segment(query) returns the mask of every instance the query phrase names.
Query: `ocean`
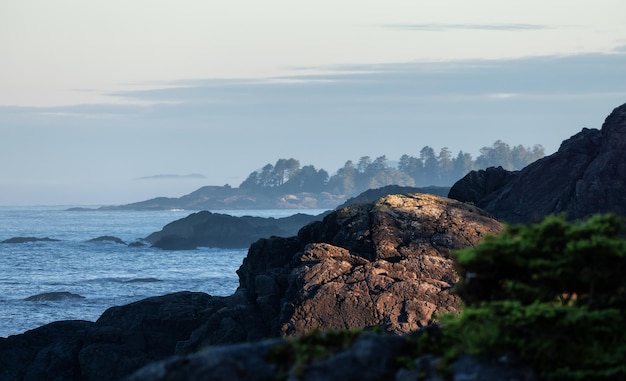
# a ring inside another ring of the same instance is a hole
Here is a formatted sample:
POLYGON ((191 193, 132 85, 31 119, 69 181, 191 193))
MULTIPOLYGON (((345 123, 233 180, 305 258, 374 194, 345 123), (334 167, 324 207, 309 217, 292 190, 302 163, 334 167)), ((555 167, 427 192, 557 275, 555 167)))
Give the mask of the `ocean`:
MULTIPOLYGON (((91 239, 106 235, 117 237, 128 243, 136 242, 171 222, 195 212, 186 210, 146 211, 67 211, 72 206, 50 206, 16 207, 0 206, 0 241, 19 236, 43 238, 47 237, 60 241, 43 241, 0 245, 0 337, 18 334, 57 320, 84 320, 95 321, 108 307, 126 304, 146 298, 181 291, 196 291, 218 296, 231 295, 238 286, 237 271, 247 253, 247 249, 200 248, 188 251, 166 251, 145 246, 132 247, 110 241, 87 242, 91 239), (25 300, 36 294, 63 292, 79 295, 84 298, 65 298, 61 300, 25 300)), ((234 211, 214 211, 237 216, 285 217, 296 213, 319 214, 325 210, 238 210, 234 211)))

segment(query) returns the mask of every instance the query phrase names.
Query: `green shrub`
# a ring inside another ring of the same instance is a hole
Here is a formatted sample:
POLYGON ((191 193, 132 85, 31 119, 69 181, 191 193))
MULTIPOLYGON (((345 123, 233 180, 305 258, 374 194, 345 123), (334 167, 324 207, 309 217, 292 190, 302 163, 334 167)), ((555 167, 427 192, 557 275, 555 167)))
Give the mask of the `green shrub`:
POLYGON ((462 279, 455 289, 466 304, 459 315, 445 315, 439 319, 443 329, 438 348, 447 348, 447 357, 464 353, 475 355, 514 352, 535 369, 543 380, 576 380, 626 379, 626 248, 621 220, 613 215, 597 215, 585 221, 567 222, 564 216, 549 217, 539 224, 527 226, 511 226, 498 236, 485 238, 479 246, 455 253, 462 279))

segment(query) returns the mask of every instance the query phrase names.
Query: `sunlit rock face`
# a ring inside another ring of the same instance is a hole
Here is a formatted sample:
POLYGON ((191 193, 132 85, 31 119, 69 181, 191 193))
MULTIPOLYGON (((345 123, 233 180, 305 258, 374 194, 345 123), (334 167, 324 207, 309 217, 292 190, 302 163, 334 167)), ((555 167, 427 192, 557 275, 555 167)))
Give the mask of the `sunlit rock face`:
POLYGON ((486 235, 499 233, 503 227, 500 223, 476 207, 433 195, 415 194, 386 196, 373 203, 352 206, 334 212, 321 222, 312 223, 298 233, 299 247, 290 255, 275 252, 274 247, 282 247, 275 238, 270 242, 261 240, 254 245, 239 271, 241 287, 246 289, 249 296, 263 306, 272 329, 283 335, 298 335, 316 328, 324 329, 357 328, 380 326, 394 333, 405 333, 417 330, 431 321, 433 314, 458 310, 458 299, 448 291, 457 280, 457 275, 450 255, 451 251, 475 245, 486 235), (275 267, 268 269, 265 265, 278 257, 284 259, 275 267))
POLYGON ((580 219, 599 213, 615 213, 626 217, 626 198, 623 193, 626 187, 626 104, 615 109, 606 119, 601 130, 584 128, 581 132, 564 141, 556 153, 535 162, 518 172, 508 172, 502 169, 493 169, 472 172, 455 184, 450 190, 449 197, 458 200, 473 203, 500 219, 509 223, 529 223, 537 221, 548 215, 566 213, 569 219, 580 219))

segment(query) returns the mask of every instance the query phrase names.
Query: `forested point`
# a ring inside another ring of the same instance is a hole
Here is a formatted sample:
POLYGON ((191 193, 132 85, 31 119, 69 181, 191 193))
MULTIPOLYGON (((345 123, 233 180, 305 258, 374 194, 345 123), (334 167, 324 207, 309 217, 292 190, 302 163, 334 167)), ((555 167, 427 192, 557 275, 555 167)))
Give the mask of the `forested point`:
POLYGON ((308 192, 313 193, 327 192, 339 195, 350 195, 369 189, 378 188, 388 185, 413 186, 417 187, 432 186, 450 186, 471 171, 501 166, 507 170, 519 170, 531 163, 545 156, 544 148, 539 144, 529 148, 519 145, 512 147, 498 139, 491 147, 480 148, 480 155, 475 159, 468 153, 461 151, 455 156, 446 146, 437 153, 431 146, 424 146, 420 151, 418 156, 402 155, 396 165, 390 165, 385 155, 372 159, 368 156, 361 157, 356 163, 349 159, 332 177, 325 169, 317 169, 312 165, 301 166, 297 159, 280 159, 273 165, 268 163, 260 170, 252 172, 241 184, 239 188, 263 192, 292 193, 308 192))

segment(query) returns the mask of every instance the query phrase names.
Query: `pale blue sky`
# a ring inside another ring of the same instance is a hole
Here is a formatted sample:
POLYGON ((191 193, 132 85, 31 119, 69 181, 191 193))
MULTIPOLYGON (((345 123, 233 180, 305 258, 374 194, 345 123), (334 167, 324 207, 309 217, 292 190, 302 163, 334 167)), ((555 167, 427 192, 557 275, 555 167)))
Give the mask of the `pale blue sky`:
POLYGON ((417 155, 423 145, 473 153, 499 139, 512 144, 541 144, 552 154, 563 140, 585 127, 598 128, 611 110, 626 101, 626 2, 620 1, 359 1, 160 1, 0 0, 0 204, 120 204, 160 196, 181 196, 203 185, 239 185, 253 169, 289 156, 333 172, 351 158, 386 155, 392 161, 405 153, 417 155))

